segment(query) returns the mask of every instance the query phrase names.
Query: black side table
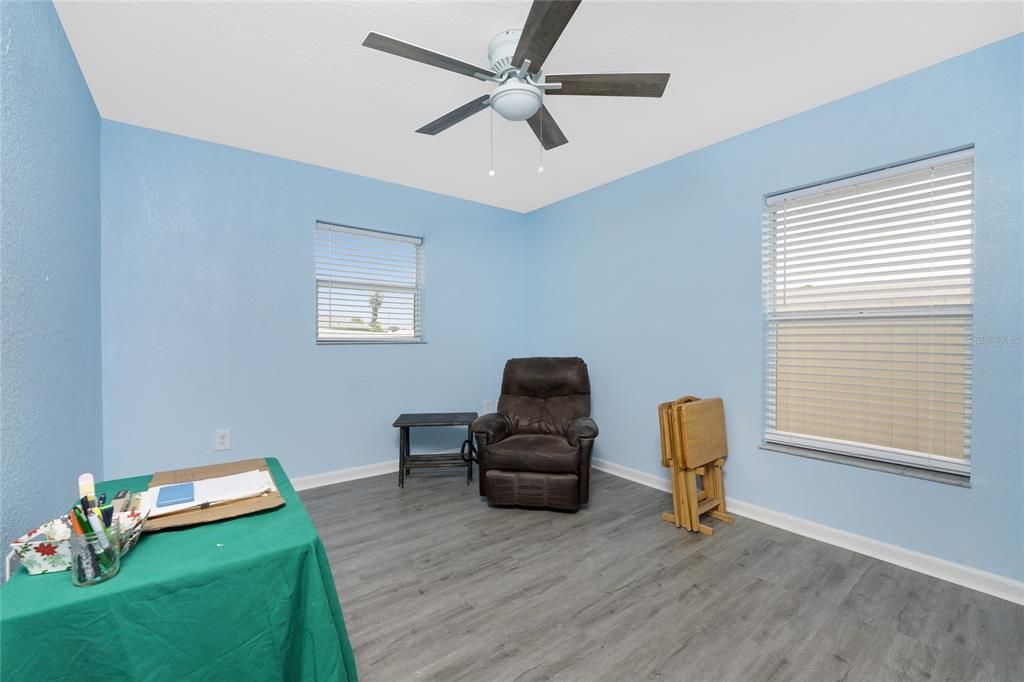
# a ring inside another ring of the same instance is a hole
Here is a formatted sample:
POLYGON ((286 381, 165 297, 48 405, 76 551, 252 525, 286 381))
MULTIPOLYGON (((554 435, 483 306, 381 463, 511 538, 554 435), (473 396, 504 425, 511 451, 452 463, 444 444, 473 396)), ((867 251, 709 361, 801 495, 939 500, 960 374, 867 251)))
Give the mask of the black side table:
POLYGON ((405 476, 415 468, 449 468, 466 467, 467 475, 467 485, 472 482, 472 464, 474 450, 472 433, 469 427, 479 414, 472 412, 464 413, 419 413, 401 414, 392 425, 400 429, 400 453, 399 486, 404 487, 405 476), (462 445, 463 452, 459 454, 410 454, 410 427, 441 427, 444 426, 467 426, 467 440, 462 445))

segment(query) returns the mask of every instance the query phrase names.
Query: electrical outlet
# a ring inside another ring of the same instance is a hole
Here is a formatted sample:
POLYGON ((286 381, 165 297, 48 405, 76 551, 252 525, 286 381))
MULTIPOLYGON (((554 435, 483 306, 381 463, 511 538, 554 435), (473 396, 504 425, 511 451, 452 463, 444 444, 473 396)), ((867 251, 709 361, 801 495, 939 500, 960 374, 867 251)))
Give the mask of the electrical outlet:
POLYGON ((230 450, 230 429, 221 429, 216 431, 215 432, 215 445, 214 450, 219 451, 230 450))
POLYGON ((496 402, 492 400, 485 400, 484 403, 483 410, 484 414, 492 413, 496 411, 496 402))

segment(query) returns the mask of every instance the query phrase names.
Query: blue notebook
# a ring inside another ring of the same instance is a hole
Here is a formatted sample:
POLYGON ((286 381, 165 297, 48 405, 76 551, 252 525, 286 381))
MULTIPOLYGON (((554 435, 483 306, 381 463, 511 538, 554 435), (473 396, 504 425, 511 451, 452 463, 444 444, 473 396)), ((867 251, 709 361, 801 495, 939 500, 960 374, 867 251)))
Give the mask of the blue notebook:
POLYGON ((194 484, 191 482, 161 487, 156 502, 156 507, 163 507, 185 503, 193 501, 194 497, 194 484))

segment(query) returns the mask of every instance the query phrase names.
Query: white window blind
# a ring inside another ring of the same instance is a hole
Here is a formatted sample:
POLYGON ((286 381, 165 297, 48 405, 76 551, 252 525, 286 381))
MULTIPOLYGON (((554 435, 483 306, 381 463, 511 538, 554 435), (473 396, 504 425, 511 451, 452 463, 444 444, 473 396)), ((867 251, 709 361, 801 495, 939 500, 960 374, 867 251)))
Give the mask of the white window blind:
POLYGON ((315 246, 317 343, 372 342, 409 342, 422 340, 421 326, 422 238, 413 237, 318 222, 316 226, 315 246))
POLYGON ((763 233, 764 296, 766 319, 765 441, 965 475, 970 471, 971 437, 971 352, 974 224, 973 149, 769 198, 763 233))

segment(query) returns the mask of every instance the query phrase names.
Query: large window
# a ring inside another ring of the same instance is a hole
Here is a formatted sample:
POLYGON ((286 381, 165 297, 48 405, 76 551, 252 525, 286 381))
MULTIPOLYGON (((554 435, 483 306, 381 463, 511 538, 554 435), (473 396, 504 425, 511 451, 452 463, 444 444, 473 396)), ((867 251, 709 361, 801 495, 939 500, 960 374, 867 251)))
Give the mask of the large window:
POLYGON ((422 277, 421 238, 393 234, 318 222, 316 226, 315 249, 316 291, 316 338, 318 343, 385 342, 413 342, 422 340, 421 327, 421 285, 422 277))
POLYGON ((765 442, 965 475, 969 474, 971 449, 971 348, 973 269, 973 150, 967 150, 768 198, 763 237, 766 348, 765 442))

